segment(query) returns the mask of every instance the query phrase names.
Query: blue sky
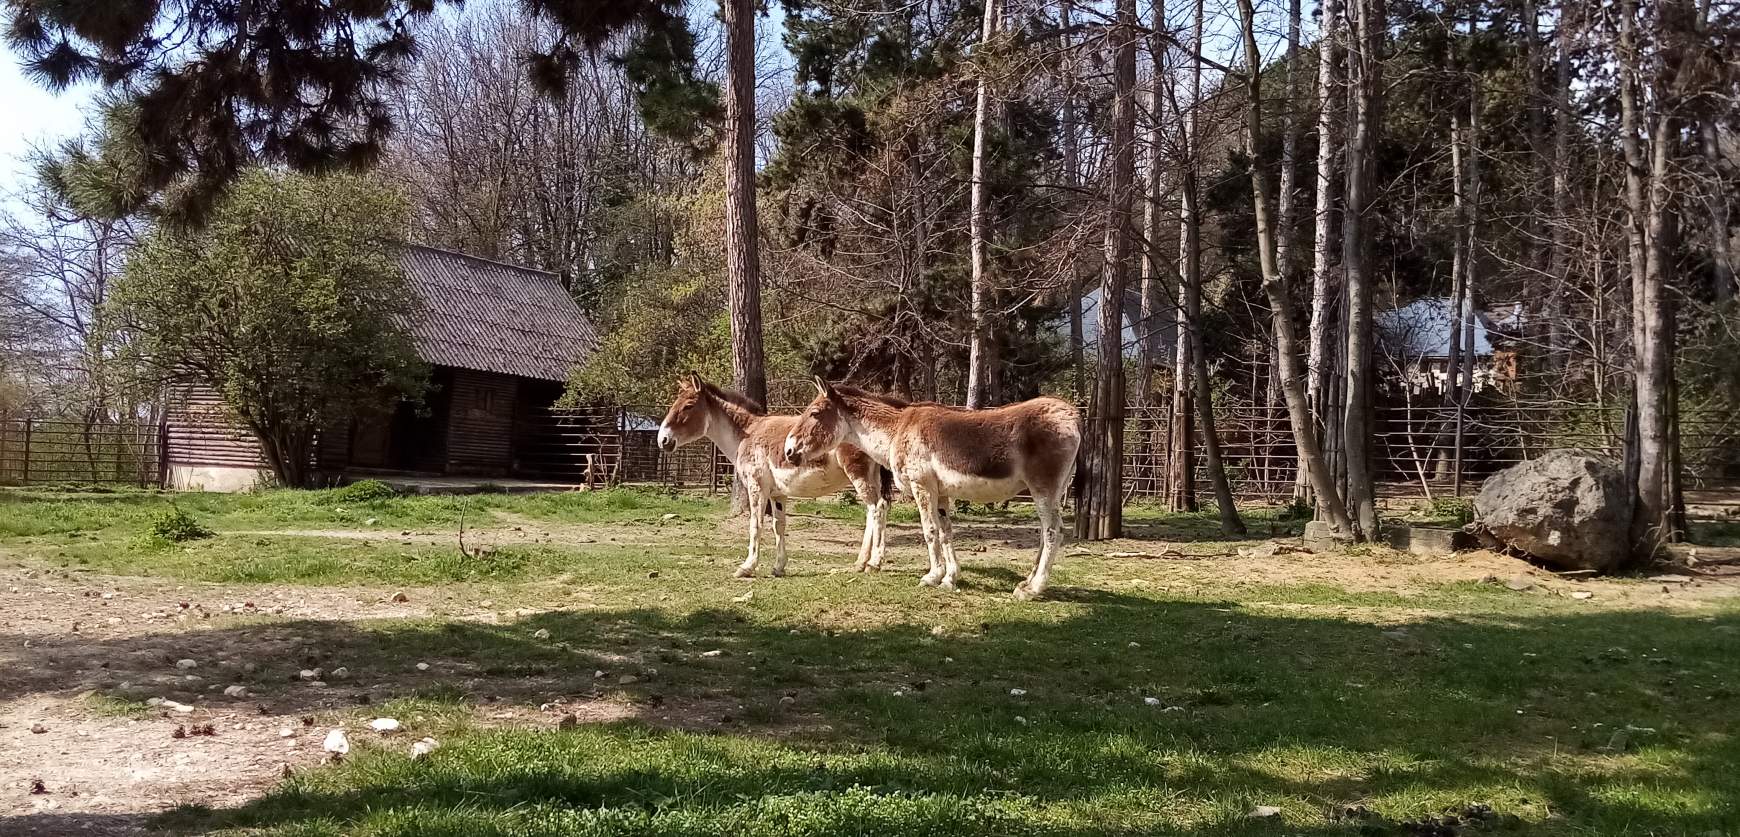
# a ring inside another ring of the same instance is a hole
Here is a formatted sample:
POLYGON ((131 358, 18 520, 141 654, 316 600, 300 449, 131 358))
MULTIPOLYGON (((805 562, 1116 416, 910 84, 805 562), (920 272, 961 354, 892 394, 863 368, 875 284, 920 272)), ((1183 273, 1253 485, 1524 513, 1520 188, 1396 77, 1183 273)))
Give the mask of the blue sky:
POLYGON ((19 66, 17 55, 9 50, 0 50, 0 114, 4 114, 5 125, 0 127, 0 195, 10 195, 16 191, 28 173, 26 159, 31 149, 43 145, 51 145, 80 134, 84 117, 80 109, 92 103, 94 88, 85 86, 54 94, 26 77, 19 66))

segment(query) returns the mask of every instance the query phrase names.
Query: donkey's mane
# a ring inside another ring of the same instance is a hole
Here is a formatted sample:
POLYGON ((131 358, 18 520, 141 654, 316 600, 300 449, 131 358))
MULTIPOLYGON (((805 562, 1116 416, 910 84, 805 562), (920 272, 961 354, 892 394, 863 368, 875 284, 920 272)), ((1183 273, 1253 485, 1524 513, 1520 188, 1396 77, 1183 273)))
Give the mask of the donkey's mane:
POLYGON ((720 387, 710 382, 702 381, 703 391, 710 396, 747 411, 753 415, 758 416, 766 415, 766 409, 762 404, 740 393, 720 387))
POLYGON ((856 387, 845 385, 836 385, 834 388, 836 392, 849 398, 860 398, 878 402, 883 405, 895 408, 905 408, 915 403, 891 394, 876 393, 856 387))

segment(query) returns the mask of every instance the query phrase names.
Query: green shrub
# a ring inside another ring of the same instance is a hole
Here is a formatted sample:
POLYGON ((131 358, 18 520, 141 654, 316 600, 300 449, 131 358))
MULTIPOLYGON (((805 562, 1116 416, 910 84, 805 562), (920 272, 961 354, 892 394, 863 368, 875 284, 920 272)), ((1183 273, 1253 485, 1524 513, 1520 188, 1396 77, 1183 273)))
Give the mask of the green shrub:
POLYGON ((1460 525, 1467 524, 1473 520, 1473 502, 1467 497, 1435 497, 1428 504, 1427 513, 1431 519, 1450 521, 1460 525))
POLYGON ((369 503, 390 499, 397 496, 397 492, 388 484, 376 479, 364 479, 331 491, 330 497, 334 502, 355 503, 369 503))
POLYGON ((179 543, 212 537, 214 533, 178 507, 173 507, 154 518, 150 525, 149 536, 155 540, 172 543, 179 543))

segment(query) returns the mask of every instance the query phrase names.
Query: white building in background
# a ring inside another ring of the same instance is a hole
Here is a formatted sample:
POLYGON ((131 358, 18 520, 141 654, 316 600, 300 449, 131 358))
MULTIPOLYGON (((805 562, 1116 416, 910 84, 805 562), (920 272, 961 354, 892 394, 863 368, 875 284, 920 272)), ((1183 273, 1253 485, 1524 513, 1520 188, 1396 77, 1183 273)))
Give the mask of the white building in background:
MULTIPOLYGON (((1378 313, 1374 320, 1379 333, 1379 348, 1388 365, 1382 380, 1385 387, 1404 386, 1410 394, 1443 393, 1448 387, 1449 353, 1453 326, 1461 324, 1458 311, 1450 298, 1421 298, 1401 307, 1378 313)), ((1474 361, 1473 387, 1476 393, 1494 388, 1507 390, 1516 380, 1516 359, 1513 352, 1498 347, 1506 335, 1521 327, 1521 303, 1505 303, 1474 311, 1472 346, 1462 346, 1464 353, 1471 351, 1474 361)))
MULTIPOLYGON (((1121 336, 1124 357, 1131 359, 1139 357, 1139 343, 1140 335, 1137 328, 1140 299, 1139 291, 1126 289, 1121 336)), ((1084 345, 1091 352, 1098 343, 1100 335, 1099 318, 1102 297, 1100 288, 1096 284, 1082 296, 1084 345)), ((1157 342, 1163 349, 1161 356, 1157 361, 1159 366, 1170 367, 1171 348, 1176 340, 1176 325, 1168 318, 1156 316, 1157 342)), ((1056 331, 1067 338, 1069 325, 1066 318, 1060 321, 1056 331)))

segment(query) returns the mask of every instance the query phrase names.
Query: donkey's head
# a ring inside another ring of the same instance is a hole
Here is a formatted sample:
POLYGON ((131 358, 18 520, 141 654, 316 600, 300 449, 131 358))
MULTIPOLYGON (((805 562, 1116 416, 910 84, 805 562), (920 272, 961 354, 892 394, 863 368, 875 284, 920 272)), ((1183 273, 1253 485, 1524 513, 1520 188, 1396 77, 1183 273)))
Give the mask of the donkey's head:
POLYGON ((668 451, 697 440, 707 432, 708 409, 705 383, 697 373, 690 372, 678 381, 677 394, 659 428, 657 440, 660 449, 668 451))
POLYGON ((819 376, 813 379, 819 394, 805 409, 785 440, 784 452, 790 464, 799 465, 818 461, 844 442, 848 429, 846 414, 848 406, 844 398, 825 380, 819 376))

